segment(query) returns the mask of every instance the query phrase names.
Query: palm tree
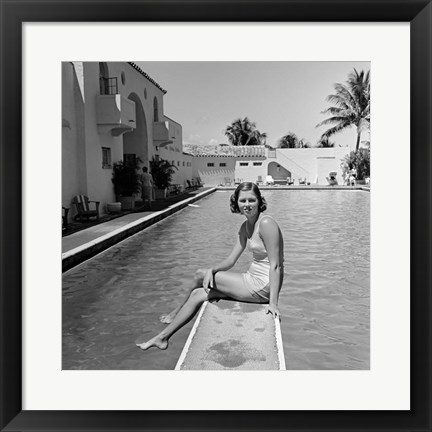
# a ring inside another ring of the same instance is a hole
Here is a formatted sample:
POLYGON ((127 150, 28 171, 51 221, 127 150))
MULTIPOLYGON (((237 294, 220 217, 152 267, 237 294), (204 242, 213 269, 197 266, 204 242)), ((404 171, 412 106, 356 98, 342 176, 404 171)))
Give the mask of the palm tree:
POLYGON ((279 141, 279 148, 298 148, 299 142, 299 140, 295 133, 291 132, 288 132, 287 134, 282 137, 279 141))
POLYGON ((278 147, 281 148, 309 148, 311 147, 310 143, 305 140, 304 138, 300 139, 298 138, 296 134, 292 132, 289 132, 281 138, 278 143, 278 147))
POLYGON ((330 95, 325 99, 335 105, 330 107, 321 113, 326 114, 331 114, 331 117, 319 123, 316 127, 324 125, 335 125, 322 134, 321 138, 329 137, 345 129, 354 125, 357 129, 356 153, 359 149, 361 133, 370 128, 370 71, 358 73, 355 68, 348 76, 347 84, 342 84, 338 83, 334 85, 335 90, 335 94, 330 95))
POLYGON ((249 137, 244 145, 265 145, 266 143, 267 134, 259 132, 256 128, 249 133, 249 137))
POLYGON ((327 136, 322 136, 319 140, 317 144, 317 147, 324 148, 330 148, 335 147, 335 142, 331 142, 327 136))
POLYGON ((258 145, 264 145, 266 140, 267 134, 259 132, 256 128, 256 124, 248 119, 248 116, 243 119, 239 118, 232 122, 232 124, 226 127, 225 132, 224 132, 231 144, 235 146, 258 145))
POLYGON ((298 144, 298 148, 310 148, 311 146, 309 142, 308 142, 303 138, 299 140, 298 144))

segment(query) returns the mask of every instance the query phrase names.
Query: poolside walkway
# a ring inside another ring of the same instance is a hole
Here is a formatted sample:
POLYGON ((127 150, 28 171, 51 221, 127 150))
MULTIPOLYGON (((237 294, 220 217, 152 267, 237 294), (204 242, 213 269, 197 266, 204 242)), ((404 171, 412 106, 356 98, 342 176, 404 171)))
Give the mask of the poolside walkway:
MULTIPOLYGON (((163 200, 154 202, 152 206, 152 210, 137 210, 114 218, 112 217, 104 222, 89 224, 87 228, 73 232, 69 235, 63 234, 62 243, 62 264, 63 272, 92 257, 115 244, 151 225, 171 215, 197 200, 213 192, 215 188, 208 187, 203 188, 163 200)), ((84 222, 81 227, 86 225, 84 222)))

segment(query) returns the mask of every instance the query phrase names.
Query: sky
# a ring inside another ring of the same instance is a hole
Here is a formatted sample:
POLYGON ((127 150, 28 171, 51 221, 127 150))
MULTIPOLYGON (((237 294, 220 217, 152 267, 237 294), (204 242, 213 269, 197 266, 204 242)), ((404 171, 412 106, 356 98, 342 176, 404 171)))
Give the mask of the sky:
MULTIPOLYGON (((164 97, 164 114, 182 125, 183 129, 183 143, 200 145, 229 143, 223 131, 236 119, 247 117, 256 124, 258 131, 267 133, 267 144, 276 147, 278 140, 289 132, 294 132, 299 139, 303 138, 314 146, 327 127, 323 126, 319 128, 314 127, 329 116, 320 113, 331 105, 326 101, 326 97, 334 92, 334 84, 345 82, 350 71, 354 69, 366 71, 370 69, 370 62, 135 62, 167 92, 164 97)), ((338 146, 355 148, 356 138, 356 130, 354 126, 345 132, 338 133, 330 139, 338 146)))

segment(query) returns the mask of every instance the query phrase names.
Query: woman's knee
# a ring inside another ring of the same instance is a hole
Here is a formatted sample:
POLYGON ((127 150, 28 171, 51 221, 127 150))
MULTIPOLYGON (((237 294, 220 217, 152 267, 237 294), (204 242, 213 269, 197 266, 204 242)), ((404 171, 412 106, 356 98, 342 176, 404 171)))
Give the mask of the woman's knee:
POLYGON ((189 298, 191 301, 198 304, 204 302, 207 298, 207 294, 204 288, 197 288, 192 291, 189 298))
POLYGON ((205 269, 199 269, 195 272, 194 279, 195 286, 202 286, 203 280, 205 276, 205 269))

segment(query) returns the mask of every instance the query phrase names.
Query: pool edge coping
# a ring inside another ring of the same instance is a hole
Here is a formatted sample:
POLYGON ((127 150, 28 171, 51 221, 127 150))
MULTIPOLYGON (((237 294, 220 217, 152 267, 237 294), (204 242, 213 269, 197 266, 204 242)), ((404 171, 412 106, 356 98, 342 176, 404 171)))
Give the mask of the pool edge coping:
MULTIPOLYGON (((293 185, 291 186, 283 185, 267 186, 259 185, 260 190, 270 191, 295 190, 293 191, 303 190, 332 191, 352 191, 361 190, 370 192, 370 186, 363 185, 349 186, 338 185, 334 186, 326 185, 293 185)), ((233 191, 239 186, 238 185, 234 186, 215 186, 217 190, 226 191, 233 191)))
POLYGON ((152 213, 114 230, 95 239, 62 253, 62 272, 67 271, 102 252, 112 246, 126 239, 152 225, 174 214, 188 205, 216 191, 216 186, 187 199, 171 205, 166 209, 152 213))

